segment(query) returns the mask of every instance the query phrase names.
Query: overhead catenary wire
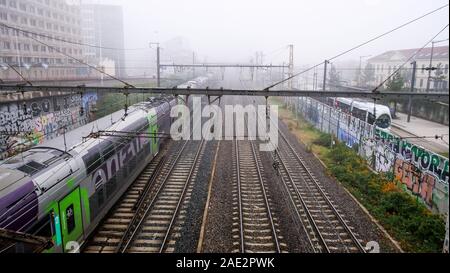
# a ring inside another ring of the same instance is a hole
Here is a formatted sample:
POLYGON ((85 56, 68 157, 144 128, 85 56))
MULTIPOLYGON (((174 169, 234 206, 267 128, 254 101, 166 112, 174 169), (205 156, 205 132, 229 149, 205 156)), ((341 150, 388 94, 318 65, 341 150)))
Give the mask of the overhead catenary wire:
MULTIPOLYGON (((104 149, 109 149, 109 147, 116 145, 120 146, 131 141, 135 137, 124 136, 122 140, 116 140, 109 138, 105 138, 101 136, 97 137, 99 138, 92 138, 90 139, 103 140, 110 142, 110 143, 111 144, 104 149)), ((18 213, 17 212, 10 216, 14 216, 16 220, 14 220, 8 224, 5 228, 12 224, 19 219, 19 218, 38 206, 38 204, 34 204, 31 208, 28 208, 30 206, 28 205, 24 207, 29 209, 28 210, 19 215, 14 215, 18 213)), ((97 158, 93 163, 88 166, 86 166, 86 168, 90 168, 90 167, 95 165, 102 158, 97 158)), ((75 176, 74 175, 73 179, 77 179, 82 175, 84 175, 83 171, 75 176)), ((2 217, 12 209, 15 207, 13 206, 7 210, 4 214, 0 215, 0 219, 2 217)), ((29 224, 30 223, 26 223, 18 230, 21 230, 29 224)), ((62 184, 55 191, 59 190, 65 186, 66 185, 62 184)), ((1 223, 0 221, 0 226, 4 224, 7 219, 4 219, 1 223)), ((90 148, 90 146, 86 146, 82 151, 86 150, 86 149, 90 148)), ((51 197, 50 196, 48 196, 41 199, 44 200, 51 197)), ((115 177, 119 173, 115 173, 112 177, 115 177)), ((143 126, 141 129, 144 128, 143 126)), ((33 203, 28 203, 31 204, 33 203)))
POLYGON ((31 86, 32 86, 34 85, 21 74, 23 73, 21 73, 11 65, 9 63, 8 65, 15 73, 19 75, 22 80, 31 86))
POLYGON ((446 29, 448 28, 449 24, 448 24, 444 27, 428 41, 420 48, 417 50, 404 62, 385 79, 373 89, 373 92, 375 92, 382 86, 391 78, 396 74, 408 63, 429 44, 446 29))
MULTIPOLYGON (((377 36, 357 45, 336 55, 332 57, 327 59, 327 61, 331 61, 361 47, 374 41, 400 29, 417 21, 421 19, 437 12, 438 11, 448 7, 450 5, 448 4, 444 5, 431 11, 394 28, 377 36)), ((265 88, 264 90, 268 90, 293 78, 298 76, 319 66, 325 63, 326 62, 321 62, 300 72, 293 75, 275 83, 265 88)))
POLYGON ((33 37, 27 37, 43 45, 48 47, 65 56, 74 60, 91 68, 111 78, 124 84, 125 84, 126 87, 130 87, 133 88, 135 87, 131 84, 112 75, 99 69, 94 66, 87 63, 80 59, 74 57, 66 53, 65 53, 57 48, 39 40, 33 37))
MULTIPOLYGON (((33 143, 37 141, 40 143, 43 139, 48 137, 59 131, 62 128, 59 128, 45 133, 32 131, 0 131, 0 136, 22 136, 27 139, 22 142, 17 143, 7 148, 4 152, 9 152, 14 149, 24 149, 20 151, 23 152, 28 150, 33 143), (40 134, 37 136, 29 136, 36 133, 40 134)), ((106 105, 104 108, 97 108, 98 110, 97 112, 103 113, 108 108, 113 109, 120 105, 125 103, 119 100, 111 104, 106 105)), ((84 120, 84 118, 78 117, 69 125, 73 125, 78 122, 84 120)), ((137 96, 135 104, 145 101, 145 99, 140 100, 137 96)), ((152 94, 147 94, 148 99, 152 94)), ((36 118, 30 118, 33 120, 36 118)), ((113 124, 113 122, 110 123, 113 124)), ((38 118, 40 117, 35 117, 38 118)))
MULTIPOLYGON (((99 158, 94 161, 94 162, 87 166, 86 165, 86 169, 97 164, 98 160, 99 161, 103 159, 99 157, 99 158)), ((15 206, 12 206, 1 215, 0 216, 1 219, 7 213, 11 210, 15 208, 15 206)), ((84 144, 86 142, 81 142, 71 148, 71 150, 75 149, 80 146, 84 144)), ((79 152, 82 152, 92 147, 90 146, 96 143, 92 143, 91 145, 87 145, 79 152)), ((79 176, 83 175, 83 172, 81 172, 72 178, 76 180, 79 176)), ((107 149, 113 145, 117 143, 117 141, 112 141, 111 145, 106 147, 105 149, 107 149)), ((122 119, 118 119, 113 125, 114 126, 118 126, 120 120, 122 119)), ((0 226, 5 223, 5 221, 8 219, 4 219, 4 220, 0 222, 0 226)), ((58 169, 54 174, 56 173, 63 168, 65 167, 63 166, 59 168, 58 169)), ((101 140, 101 138, 91 138, 94 140, 101 140)), ((64 185, 60 185, 57 189, 61 189, 64 185)), ((137 130, 141 130, 146 127, 144 126, 137 130)), ((51 198, 48 196, 42 199, 44 200, 47 198, 51 198)), ((36 203, 32 208, 33 208, 38 205, 36 203)), ((1 164, 0 165, 2 165, 6 163, 6 161, 1 164)), ((16 219, 18 219, 17 216, 16 219)), ((108 140, 110 139, 105 139, 108 140)), ((126 140, 125 138, 124 141, 126 140)))
POLYGON ((129 51, 145 50, 149 50, 151 48, 120 48, 108 47, 90 44, 79 42, 66 40, 66 39, 59 38, 44 34, 31 31, 16 27, 11 26, 0 22, 0 26, 27 34, 29 34, 49 39, 61 42, 77 45, 90 47, 95 48, 108 50, 129 51))

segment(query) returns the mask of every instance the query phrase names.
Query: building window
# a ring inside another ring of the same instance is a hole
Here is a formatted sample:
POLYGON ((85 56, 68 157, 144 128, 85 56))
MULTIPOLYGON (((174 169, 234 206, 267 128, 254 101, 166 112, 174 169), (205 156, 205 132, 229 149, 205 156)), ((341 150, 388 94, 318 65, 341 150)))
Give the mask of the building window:
POLYGON ((425 72, 425 66, 426 65, 422 64, 422 74, 426 73, 425 72))
POLYGON ((449 65, 447 63, 444 68, 444 74, 448 74, 449 69, 449 65))
POLYGON ((16 23, 18 22, 18 16, 16 15, 10 15, 11 20, 16 23))
POLYGON ((419 86, 422 87, 423 87, 423 79, 420 79, 420 83, 419 86))
POLYGON ((17 4, 15 0, 10 0, 9 5, 9 6, 13 8, 17 8, 17 4))
POLYGON ((6 40, 3 44, 4 49, 8 49, 8 51, 11 47, 10 42, 6 42, 6 40))
POLYGON ((1 33, 5 35, 8 35, 9 33, 9 29, 5 27, 0 27, 1 33))

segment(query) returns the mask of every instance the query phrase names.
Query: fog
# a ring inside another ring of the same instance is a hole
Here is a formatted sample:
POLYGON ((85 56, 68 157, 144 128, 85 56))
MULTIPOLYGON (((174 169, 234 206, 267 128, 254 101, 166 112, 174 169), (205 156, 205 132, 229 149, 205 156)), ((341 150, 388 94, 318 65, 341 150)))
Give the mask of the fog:
MULTIPOLYGON (((248 62, 257 50, 264 52, 264 63, 287 61, 287 44, 295 44, 294 57, 296 66, 317 63, 402 24, 449 2, 441 0, 342 0, 338 1, 326 0, 303 1, 297 0, 187 0, 97 0, 91 1, 83 0, 87 3, 112 4, 124 6, 125 44, 128 48, 147 47, 150 41, 161 42, 180 36, 187 39, 192 50, 196 52, 198 59, 213 62, 248 62)), ((357 59, 363 55, 376 55, 388 50, 421 47, 448 23, 449 13, 447 8, 438 12, 340 58, 339 61, 357 59)), ((447 30, 436 39, 448 39, 447 30)))

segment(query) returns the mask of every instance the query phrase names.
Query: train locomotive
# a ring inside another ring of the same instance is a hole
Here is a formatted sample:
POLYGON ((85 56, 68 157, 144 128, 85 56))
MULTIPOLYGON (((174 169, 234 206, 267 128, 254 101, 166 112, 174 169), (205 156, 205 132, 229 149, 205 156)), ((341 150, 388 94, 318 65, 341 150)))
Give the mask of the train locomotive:
MULTIPOLYGON (((53 239, 53 247, 45 251, 54 253, 74 251, 74 246, 81 246, 110 209, 145 167, 159 151, 164 142, 163 138, 147 136, 154 134, 169 134, 171 122, 170 109, 179 102, 172 96, 163 96, 133 105, 128 109, 126 117, 124 109, 48 141, 44 144, 36 146, 25 152, 0 163, 0 229, 15 231, 53 239), (109 131, 134 132, 134 136, 107 136, 85 137, 93 131, 109 131)), ((0 252, 29 252, 28 246, 21 244, 12 244, 1 248, 0 252)))

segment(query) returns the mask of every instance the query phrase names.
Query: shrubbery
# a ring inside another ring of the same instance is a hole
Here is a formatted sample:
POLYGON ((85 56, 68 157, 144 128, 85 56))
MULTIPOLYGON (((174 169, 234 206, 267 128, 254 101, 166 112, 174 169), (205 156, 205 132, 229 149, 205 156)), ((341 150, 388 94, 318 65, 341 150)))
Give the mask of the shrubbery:
POLYGON ((329 134, 321 133, 320 134, 319 138, 315 139, 313 142, 313 144, 322 146, 326 147, 330 147, 331 142, 332 138, 333 137, 329 134))
POLYGON ((408 251, 419 252, 441 252, 445 231, 445 224, 442 218, 438 215, 434 215, 428 211, 426 207, 409 194, 396 187, 394 183, 382 175, 371 172, 367 166, 367 163, 352 150, 341 143, 337 143, 330 151, 327 156, 331 173, 338 180, 349 188, 352 193, 357 196, 366 208, 400 241, 403 248, 408 251))
MULTIPOLYGON (((338 142, 330 150, 331 135, 320 132, 312 125, 301 118, 301 125, 299 129, 304 133, 310 131, 315 133, 312 139, 312 144, 325 147, 321 157, 328 167, 328 172, 344 185, 370 212, 389 232, 401 245, 404 250, 410 252, 441 252, 445 233, 445 223, 441 216, 433 214, 415 197, 403 191, 396 183, 392 173, 380 174, 373 173, 369 168, 366 161, 357 154, 357 146, 350 150, 345 144, 338 142)), ((307 144, 307 149, 312 150, 311 144, 307 144)))

